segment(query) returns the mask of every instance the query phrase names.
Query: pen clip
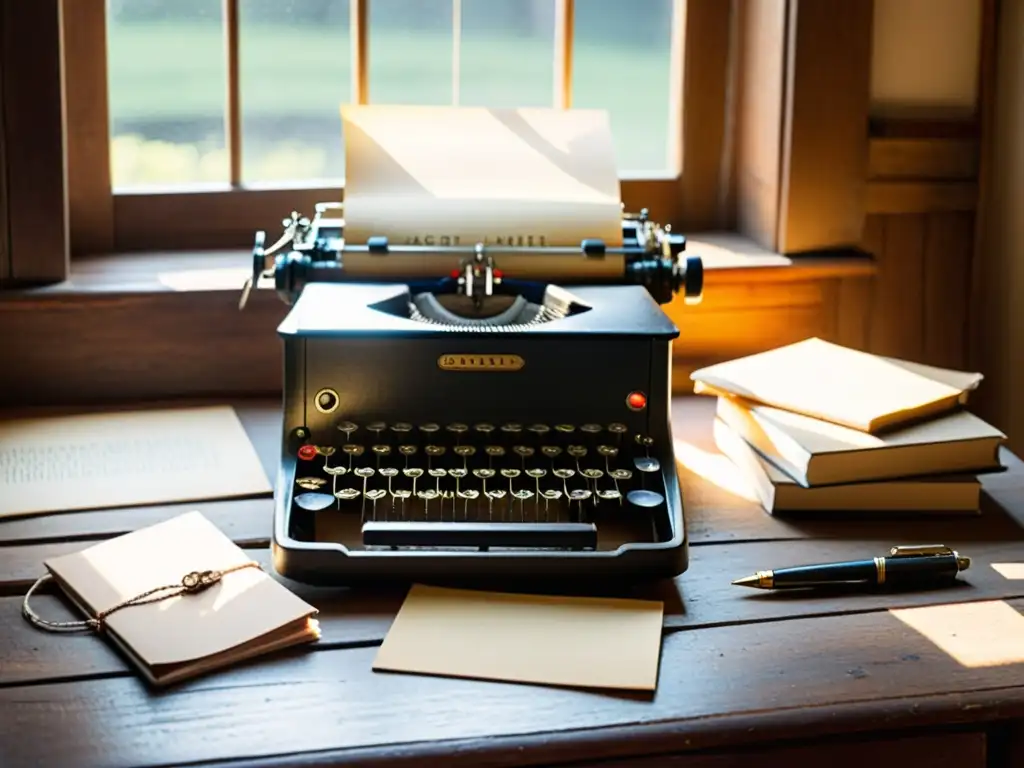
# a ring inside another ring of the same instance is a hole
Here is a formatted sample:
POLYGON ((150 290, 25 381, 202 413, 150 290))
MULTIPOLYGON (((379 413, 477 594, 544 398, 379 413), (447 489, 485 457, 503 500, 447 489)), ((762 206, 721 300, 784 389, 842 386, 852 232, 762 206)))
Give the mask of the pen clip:
POLYGON ((895 546, 890 549, 890 557, 917 557, 947 555, 953 555, 957 554, 949 547, 944 545, 915 545, 911 546, 895 546))

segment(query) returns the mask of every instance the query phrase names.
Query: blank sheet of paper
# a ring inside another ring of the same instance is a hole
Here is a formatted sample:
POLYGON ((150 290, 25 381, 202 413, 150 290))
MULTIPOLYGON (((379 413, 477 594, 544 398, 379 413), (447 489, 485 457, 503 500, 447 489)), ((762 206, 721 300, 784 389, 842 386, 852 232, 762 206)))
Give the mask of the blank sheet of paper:
POLYGON ((87 414, 0 422, 0 518, 38 513, 194 501, 266 494, 272 490, 252 444, 232 407, 213 407, 87 414))
POLYGON ((650 690, 656 689, 664 607, 661 601, 525 595, 450 589, 413 585, 376 657, 372 668, 379 670, 591 688, 650 690))

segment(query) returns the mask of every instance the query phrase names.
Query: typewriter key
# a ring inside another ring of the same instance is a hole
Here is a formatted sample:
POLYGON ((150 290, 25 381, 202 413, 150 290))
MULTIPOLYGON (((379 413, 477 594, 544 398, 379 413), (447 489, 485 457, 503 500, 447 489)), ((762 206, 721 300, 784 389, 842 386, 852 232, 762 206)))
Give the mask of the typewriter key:
POLYGON ((295 504, 301 508, 310 511, 319 511, 325 509, 335 503, 335 498, 331 495, 324 493, 303 493, 294 498, 295 504))
POLYGON ((571 469, 559 468, 553 470, 553 474, 560 479, 567 480, 575 475, 575 471, 571 469))
POLYGON ((621 423, 613 423, 608 425, 607 430, 614 435, 618 444, 621 444, 622 435, 629 431, 626 425, 621 423))
POLYGON ((585 424, 581 426, 580 431, 588 435, 596 435, 602 431, 602 427, 597 424, 585 424))
POLYGON ((486 454, 491 457, 500 457, 505 455, 505 451, 504 447, 491 445, 486 447, 485 450, 486 454))
POLYGON ((575 445, 570 445, 567 449, 568 455, 574 458, 581 458, 587 456, 587 449, 585 446, 575 445))
POLYGON ((324 466, 323 471, 327 474, 333 476, 338 476, 343 474, 347 471, 346 467, 342 466, 324 466))
POLYGON ((634 465, 640 472, 649 473, 657 472, 660 468, 660 464, 657 459, 650 457, 636 457, 634 460, 634 465))
POLYGON ((555 431, 564 435, 569 435, 575 432, 575 427, 570 424, 559 424, 555 426, 555 431))
POLYGON ((313 491, 317 490, 326 484, 327 481, 323 478, 319 477, 302 477, 296 479, 296 485, 303 489, 313 491))
POLYGON ((387 426, 384 422, 373 422, 368 424, 366 428, 376 436, 379 436, 380 433, 386 430, 387 426))
POLYGON ((399 423, 392 424, 390 428, 392 432, 403 435, 409 433, 412 429, 412 425, 408 423, 399 422, 399 423))
POLYGON ((342 432, 346 437, 346 442, 351 442, 351 435, 355 433, 358 429, 358 426, 354 423, 350 421, 342 421, 337 426, 338 431, 342 432))
POLYGON ((487 435, 491 434, 495 428, 493 425, 486 423, 483 423, 474 425, 474 431, 480 434, 487 435))
POLYGON ((615 469, 608 473, 614 480, 619 481, 619 480, 624 481, 628 480, 632 478, 632 473, 630 470, 622 469, 615 469))
POLYGON ((559 456, 562 451, 561 447, 555 446, 543 446, 541 449, 542 454, 547 457, 553 459, 559 456))
POLYGON ((351 488, 346 488, 335 492, 335 496, 338 500, 340 509, 340 502, 353 500, 359 497, 360 493, 357 489, 351 488))
POLYGON ((378 470, 378 474, 387 478, 387 494, 394 494, 392 487, 392 479, 399 474, 399 469, 392 467, 385 467, 378 470))
POLYGON ((391 454, 391 446, 387 445, 374 445, 372 448, 373 453, 380 457, 385 457, 391 454))
POLYGON ((465 458, 473 456, 476 452, 476 448, 471 445, 462 445, 460 446, 454 446, 453 451, 459 456, 465 458))
POLYGON ((466 424, 458 423, 451 423, 446 428, 447 431, 457 435, 461 435, 468 431, 468 427, 466 424))
POLYGON ((306 461, 311 461, 316 457, 317 451, 315 446, 306 444, 299 447, 297 454, 299 459, 306 461))
POLYGON ((481 468, 473 470, 473 474, 477 477, 481 479, 486 479, 494 477, 496 473, 493 469, 481 468))
POLYGON ((413 480, 411 494, 416 494, 416 485, 417 479, 421 477, 424 473, 424 469, 415 467, 413 468, 407 468, 403 469, 403 475, 413 480))
POLYGON ((419 430, 425 434, 431 435, 437 432, 440 428, 438 424, 434 423, 427 423, 419 426, 419 430))
POLYGON ((595 491, 598 497, 603 500, 609 501, 618 500, 622 503, 622 494, 616 489, 609 489, 605 490, 601 490, 595 491))
POLYGON ((634 506, 649 508, 657 507, 664 502, 664 498, 661 494, 647 490, 635 490, 627 493, 627 501, 634 506))
POLYGON ((544 436, 550 432, 550 426, 543 424, 534 424, 528 427, 528 431, 540 437, 544 436))

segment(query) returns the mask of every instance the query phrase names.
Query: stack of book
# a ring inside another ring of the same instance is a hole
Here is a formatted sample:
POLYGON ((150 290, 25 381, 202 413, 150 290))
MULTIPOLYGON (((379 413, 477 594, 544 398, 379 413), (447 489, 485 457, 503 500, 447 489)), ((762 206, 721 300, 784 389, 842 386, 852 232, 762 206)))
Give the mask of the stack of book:
POLYGON ((813 338, 805 341, 701 369, 692 374, 695 393, 717 397, 714 437, 719 450, 728 457, 769 513, 827 511, 979 513, 981 496, 980 474, 1003 470, 998 453, 1007 436, 966 409, 968 395, 979 386, 983 376, 878 356, 813 338))

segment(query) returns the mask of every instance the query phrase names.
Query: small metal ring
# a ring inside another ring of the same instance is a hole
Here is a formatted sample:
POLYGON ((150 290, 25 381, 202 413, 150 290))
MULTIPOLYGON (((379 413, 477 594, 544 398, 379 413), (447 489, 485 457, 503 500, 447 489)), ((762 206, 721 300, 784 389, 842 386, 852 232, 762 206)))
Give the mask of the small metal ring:
POLYGON ((314 405, 318 411, 324 414, 329 414, 336 410, 340 403, 340 398, 338 394, 335 390, 329 388, 325 388, 318 391, 314 397, 314 405), (321 406, 320 401, 320 397, 325 394, 330 395, 333 399, 333 405, 328 408, 321 406))

